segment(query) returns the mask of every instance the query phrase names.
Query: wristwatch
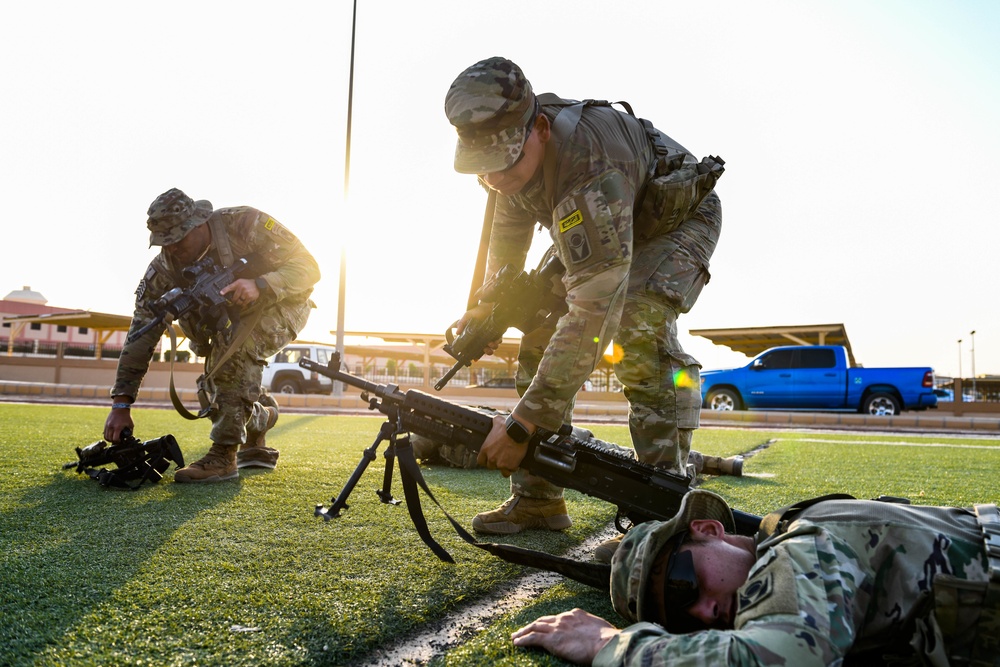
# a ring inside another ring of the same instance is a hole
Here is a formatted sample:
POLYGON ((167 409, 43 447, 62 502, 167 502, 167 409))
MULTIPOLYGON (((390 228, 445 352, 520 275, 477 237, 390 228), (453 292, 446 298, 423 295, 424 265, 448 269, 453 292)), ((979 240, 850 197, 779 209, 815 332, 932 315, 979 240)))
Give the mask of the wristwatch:
POLYGON ((530 439, 531 435, 524 426, 514 419, 512 415, 509 415, 505 422, 505 428, 508 436, 514 441, 519 444, 526 444, 530 439))
POLYGON ((265 292, 270 288, 267 282, 263 277, 257 277, 255 280, 255 284, 259 291, 262 296, 265 292))

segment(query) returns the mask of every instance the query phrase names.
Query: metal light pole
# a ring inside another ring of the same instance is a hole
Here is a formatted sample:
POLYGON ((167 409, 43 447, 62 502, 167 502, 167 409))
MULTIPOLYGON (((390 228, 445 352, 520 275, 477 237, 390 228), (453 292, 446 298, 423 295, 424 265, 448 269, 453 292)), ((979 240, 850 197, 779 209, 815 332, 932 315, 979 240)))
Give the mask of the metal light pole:
MULTIPOLYGON (((357 0, 354 0, 352 16, 352 29, 348 102, 345 157, 344 191, 345 211, 347 211, 346 203, 348 198, 350 174, 351 137, 354 71, 357 0)), ((346 292, 346 249, 342 244, 340 263, 338 299, 338 309, 336 339, 336 347, 343 357, 344 349, 345 308, 346 292)), ((343 392, 343 383, 334 381, 334 394, 340 396, 343 392)))
POLYGON ((962 339, 957 339, 958 347, 958 378, 962 378, 962 339))
POLYGON ((974 337, 976 332, 974 330, 970 332, 971 342, 971 361, 972 387, 973 399, 977 401, 976 386, 975 354, 975 341, 974 337))

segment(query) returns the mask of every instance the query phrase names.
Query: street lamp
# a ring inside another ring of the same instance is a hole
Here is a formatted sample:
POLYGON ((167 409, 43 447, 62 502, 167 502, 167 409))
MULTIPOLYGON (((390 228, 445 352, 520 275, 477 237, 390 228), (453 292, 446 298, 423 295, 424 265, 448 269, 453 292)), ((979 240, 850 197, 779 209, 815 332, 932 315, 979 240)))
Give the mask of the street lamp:
POLYGON ((971 339, 971 366, 973 398, 975 401, 977 397, 976 390, 976 381, 975 358, 975 341, 974 337, 976 332, 973 329, 970 333, 971 339))
POLYGON ((962 378, 962 339, 957 339, 958 347, 958 362, 959 360, 958 369, 958 378, 962 378))

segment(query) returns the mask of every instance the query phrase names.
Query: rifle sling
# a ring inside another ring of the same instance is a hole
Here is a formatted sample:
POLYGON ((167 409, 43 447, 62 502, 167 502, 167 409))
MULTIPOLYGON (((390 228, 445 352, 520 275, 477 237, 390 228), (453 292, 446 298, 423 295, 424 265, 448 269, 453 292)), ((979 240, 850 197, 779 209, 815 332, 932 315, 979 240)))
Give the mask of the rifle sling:
POLYGON ((510 563, 552 571, 589 586, 602 590, 610 590, 610 565, 583 562, 517 546, 480 542, 470 534, 444 509, 431 492, 422 476, 411 447, 407 444, 396 448, 396 456, 399 461, 405 500, 412 521, 425 544, 444 562, 454 563, 454 559, 431 536, 423 516, 416 485, 439 507, 460 537, 467 543, 484 550, 510 563))
POLYGON ((176 333, 170 320, 167 324, 171 342, 171 354, 169 388, 171 401, 176 411, 184 418, 190 420, 195 420, 209 415, 215 406, 209 399, 205 387, 218 369, 224 364, 249 336, 261 319, 263 312, 263 307, 253 310, 250 319, 241 321, 237 328, 236 334, 218 360, 213 364, 213 368, 199 379, 198 395, 201 409, 197 414, 192 413, 184 407, 176 391, 174 380, 174 365, 176 357, 176 333))

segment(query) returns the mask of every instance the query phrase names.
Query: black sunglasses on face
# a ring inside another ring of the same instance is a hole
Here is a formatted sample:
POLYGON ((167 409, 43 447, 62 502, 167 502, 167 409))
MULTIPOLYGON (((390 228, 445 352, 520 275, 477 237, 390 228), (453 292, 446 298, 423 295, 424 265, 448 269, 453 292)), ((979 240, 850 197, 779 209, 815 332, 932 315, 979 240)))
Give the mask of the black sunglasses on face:
POLYGON ((663 626, 672 633, 687 633, 705 629, 705 625, 688 613, 688 609, 698 601, 700 593, 691 551, 680 551, 681 546, 689 541, 689 533, 685 531, 674 537, 675 544, 668 558, 662 593, 663 626))

